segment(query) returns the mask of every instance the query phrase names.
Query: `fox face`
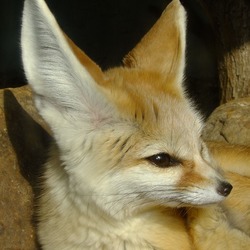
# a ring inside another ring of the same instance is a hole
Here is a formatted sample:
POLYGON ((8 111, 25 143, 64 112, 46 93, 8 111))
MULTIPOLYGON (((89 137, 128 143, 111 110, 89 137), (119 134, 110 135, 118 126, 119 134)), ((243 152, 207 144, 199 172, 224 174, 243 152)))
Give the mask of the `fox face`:
POLYGON ((55 138, 56 152, 48 163, 45 177, 48 189, 55 202, 66 196, 82 211, 90 204, 115 218, 122 218, 156 206, 180 207, 189 206, 199 206, 218 202, 222 200, 230 193, 232 186, 225 181, 201 138, 202 119, 186 96, 183 82, 185 63, 185 12, 179 1, 175 0, 168 6, 158 21, 133 50, 124 58, 123 66, 111 69, 104 72, 62 32, 43 0, 25 0, 22 31, 22 58, 27 79, 33 90, 36 107, 51 129, 55 138), (54 187, 56 182, 60 182, 61 189, 54 187))

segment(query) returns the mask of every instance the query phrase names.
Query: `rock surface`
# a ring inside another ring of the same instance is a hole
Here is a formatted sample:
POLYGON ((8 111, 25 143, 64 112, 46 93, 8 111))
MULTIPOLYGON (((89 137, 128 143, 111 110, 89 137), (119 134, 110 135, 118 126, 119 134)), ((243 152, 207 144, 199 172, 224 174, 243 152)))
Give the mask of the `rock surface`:
POLYGON ((226 142, 230 144, 250 145, 250 97, 246 98, 241 98, 227 103, 218 107, 211 115, 208 119, 205 127, 203 131, 203 137, 205 140, 209 140, 222 142, 226 142))
POLYGON ((38 116, 32 103, 31 92, 27 86, 15 89, 8 89, 0 90, 0 198, 0 249, 23 249, 27 250, 32 249, 37 249, 36 239, 33 220, 33 211, 34 193, 36 190, 35 182, 38 175, 39 169, 45 157, 44 151, 48 145, 48 136, 44 129, 39 124, 43 124, 42 119, 38 116))

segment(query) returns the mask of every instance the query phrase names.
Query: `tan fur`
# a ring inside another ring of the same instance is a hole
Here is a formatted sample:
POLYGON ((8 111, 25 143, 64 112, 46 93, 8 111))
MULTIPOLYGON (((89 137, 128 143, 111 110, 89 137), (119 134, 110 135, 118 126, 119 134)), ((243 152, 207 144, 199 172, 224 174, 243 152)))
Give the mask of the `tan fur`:
POLYGON ((211 250, 221 250, 248 249, 250 245, 249 183, 250 169, 249 148, 213 143, 209 143, 209 152, 201 138, 202 123, 201 119, 186 97, 182 84, 185 61, 185 14, 183 8, 178 0, 173 0, 157 22, 141 41, 124 59, 124 65, 104 72, 61 31, 52 15, 42 0, 26 0, 22 36, 22 45, 24 66, 27 77, 34 91, 36 104, 39 111, 50 126, 55 138, 55 144, 51 149, 51 155, 45 167, 43 186, 44 190, 38 204, 38 214, 39 218, 38 231, 39 240, 44 249, 114 249, 211 250), (147 158, 166 152, 175 163, 165 167, 158 166, 147 158), (227 179, 234 185, 232 194, 224 200, 230 191, 223 194, 223 184, 230 189, 227 179), (38 31, 37 37, 32 36, 38 31), (217 161, 225 173, 218 166, 217 161))
POLYGON ((228 198, 223 201, 221 205, 215 205, 204 208, 193 208, 188 210, 188 224, 190 228, 190 232, 192 236, 197 249, 216 249, 229 250, 240 249, 245 250, 249 249, 250 245, 250 179, 248 178, 250 169, 250 152, 249 147, 236 145, 230 145, 226 143, 218 142, 208 142, 208 145, 213 155, 225 171, 224 175, 234 187, 228 198), (241 175, 236 173, 241 173, 241 175))
POLYGON ((250 177, 250 169, 249 165, 250 161, 250 147, 248 146, 236 145, 232 145, 227 143, 217 142, 207 142, 207 144, 211 151, 214 157, 217 161, 221 168, 222 168, 226 171, 231 171, 229 172, 237 173, 244 176, 250 177))
POLYGON ((217 250, 231 250, 238 249, 245 250, 249 249, 250 241, 250 237, 243 231, 237 228, 237 226, 231 224, 230 218, 227 215, 222 207, 213 205, 213 206, 205 208, 193 209, 188 212, 188 222, 190 229, 190 233, 193 238, 195 249, 202 250, 216 249, 217 250))

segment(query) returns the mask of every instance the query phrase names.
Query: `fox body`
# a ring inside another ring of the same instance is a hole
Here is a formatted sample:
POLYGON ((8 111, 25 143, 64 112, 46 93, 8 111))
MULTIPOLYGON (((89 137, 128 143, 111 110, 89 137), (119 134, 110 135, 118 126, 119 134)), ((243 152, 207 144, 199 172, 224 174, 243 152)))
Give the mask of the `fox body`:
MULTIPOLYGON (((43 249, 175 249, 226 249, 228 243, 222 243, 221 248, 212 245, 218 243, 217 237, 228 237, 232 240, 231 233, 236 232, 233 248, 241 242, 242 249, 246 249, 250 241, 245 231, 249 230, 244 224, 241 229, 235 228, 231 230, 222 205, 213 205, 206 208, 193 208, 222 202, 230 193, 232 186, 226 179, 201 138, 201 132, 203 124, 201 117, 186 97, 182 84, 185 65, 185 12, 179 1, 175 0, 166 8, 161 17, 141 41, 124 59, 123 66, 111 69, 104 72, 62 32, 43 0, 25 0, 22 31, 22 56, 26 76, 34 92, 34 98, 37 109, 50 127, 55 139, 43 177, 43 192, 38 204, 38 236, 43 249), (221 235, 208 233, 212 235, 204 242, 202 236, 207 228, 200 223, 204 221, 204 216, 216 229, 220 221, 224 221, 221 235), (184 217, 183 208, 188 208, 184 217), (218 220, 214 220, 212 216, 217 216, 218 220)), ((235 214, 236 223, 241 223, 235 214)), ((244 162, 245 173, 249 173, 244 162)))

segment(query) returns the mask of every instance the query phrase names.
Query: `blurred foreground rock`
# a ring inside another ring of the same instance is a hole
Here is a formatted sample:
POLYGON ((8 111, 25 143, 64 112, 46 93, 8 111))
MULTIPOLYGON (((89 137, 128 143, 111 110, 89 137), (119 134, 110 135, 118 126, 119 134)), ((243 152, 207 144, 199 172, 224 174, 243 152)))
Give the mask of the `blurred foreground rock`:
POLYGON ((208 119, 205 127, 203 131, 203 137, 205 140, 209 140, 222 142, 226 142, 230 144, 236 144, 250 146, 250 97, 246 98, 242 98, 229 102, 218 107, 211 115, 208 119))
POLYGON ((27 250, 32 249, 37 249, 36 243, 36 239, 34 231, 33 214, 33 209, 34 193, 36 190, 37 177, 39 172, 39 167, 44 160, 45 155, 44 152, 48 145, 49 138, 46 132, 39 124, 43 124, 41 118, 37 115, 32 102, 31 93, 29 88, 27 86, 15 89, 4 89, 0 90, 0 198, 0 249, 8 249, 12 250, 21 249, 27 250))

